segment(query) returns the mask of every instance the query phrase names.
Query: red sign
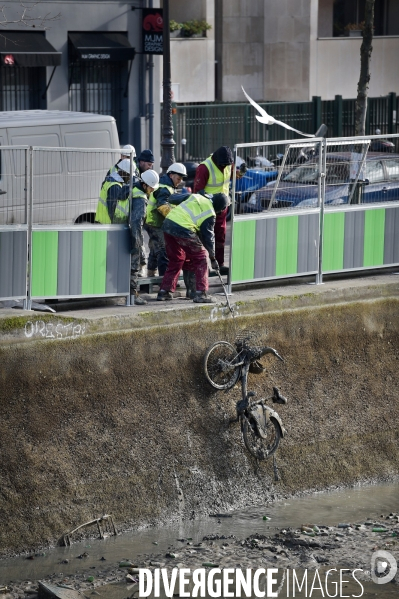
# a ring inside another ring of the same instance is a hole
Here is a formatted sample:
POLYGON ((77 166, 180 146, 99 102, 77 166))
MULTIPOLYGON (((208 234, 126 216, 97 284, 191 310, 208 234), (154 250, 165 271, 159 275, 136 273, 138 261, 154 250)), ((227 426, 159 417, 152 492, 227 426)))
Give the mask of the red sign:
POLYGON ((142 51, 146 54, 163 54, 163 13, 162 9, 147 9, 142 8, 142 51))
POLYGON ((162 15, 158 12, 150 14, 147 14, 143 21, 143 29, 146 31, 153 31, 158 32, 163 31, 163 20, 162 15))

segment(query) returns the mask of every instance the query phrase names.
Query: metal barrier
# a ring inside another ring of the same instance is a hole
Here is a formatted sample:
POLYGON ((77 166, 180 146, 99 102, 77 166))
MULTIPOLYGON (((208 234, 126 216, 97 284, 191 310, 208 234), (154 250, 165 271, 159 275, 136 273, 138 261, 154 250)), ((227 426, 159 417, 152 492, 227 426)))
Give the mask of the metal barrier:
POLYGON ((28 275, 28 240, 29 232, 28 209, 28 146, 14 146, 12 147, 1 147, 0 156, 0 300, 26 300, 28 275))
POLYGON ((0 300, 11 299, 26 299, 28 309, 33 299, 119 296, 126 296, 128 306, 130 302, 130 252, 128 227, 123 225, 94 225, 100 189, 106 173, 121 157, 120 150, 68 148, 10 147, 2 146, 1 156, 0 235, 0 300))
MULTIPOLYGON (((381 136, 367 137, 278 141, 235 145, 235 154, 256 165, 239 181, 233 168, 232 243, 230 257, 229 286, 240 283, 304 276, 315 276, 317 283, 321 283, 323 274, 380 268, 399 264, 399 154, 378 151, 381 136)), ((22 147, 1 147, 0 198, 0 299, 23 299, 29 308, 32 299, 126 296, 128 306, 130 297, 130 260, 128 227, 123 225, 95 225, 94 220, 100 188, 107 170, 120 159, 120 150, 22 147)), ((397 143, 399 135, 385 136, 397 143)))
POLYGON ((28 304, 32 299, 88 297, 126 296, 128 304, 130 297, 130 255, 128 227, 121 225, 93 225, 100 190, 107 171, 121 159, 120 151, 93 149, 65 148, 38 148, 32 148, 31 170, 32 174, 31 205, 32 222, 31 241, 31 274, 28 290, 28 304))
POLYGON ((89 297, 126 296, 130 295, 130 253, 128 228, 120 225, 99 225, 88 228, 82 226, 58 229, 33 229, 32 234, 31 269, 31 284, 29 290, 28 299, 89 297))
MULTIPOLYGON (((389 146, 381 146, 381 136, 286 141, 284 150, 271 173, 270 166, 258 167, 258 178, 252 174, 251 190, 237 192, 239 182, 234 171, 232 190, 233 208, 229 285, 250 282, 315 274, 317 283, 321 283, 323 274, 385 267, 399 264, 399 154, 391 152, 389 146), (265 169, 268 169, 268 181, 264 183, 265 169)), ((266 142, 250 144, 236 144, 234 156, 257 155, 259 164, 267 164, 264 156, 275 156, 282 143, 266 142)), ((399 134, 383 137, 397 144, 399 134)))

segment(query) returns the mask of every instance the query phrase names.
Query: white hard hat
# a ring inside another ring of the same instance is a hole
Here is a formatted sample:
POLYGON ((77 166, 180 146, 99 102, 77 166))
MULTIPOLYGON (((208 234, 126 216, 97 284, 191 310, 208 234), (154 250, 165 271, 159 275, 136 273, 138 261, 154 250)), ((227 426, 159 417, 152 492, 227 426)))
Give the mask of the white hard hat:
POLYGON ((130 174, 130 160, 126 158, 124 159, 119 161, 117 164, 118 169, 125 171, 128 174, 130 174))
POLYGON ((133 158, 136 157, 136 152, 134 146, 127 144, 121 148, 122 154, 122 155, 128 155, 132 154, 133 158), (128 151, 126 154, 123 152, 124 150, 128 151))
POLYGON ((243 164, 245 163, 244 159, 239 156, 237 156, 236 161, 236 167, 238 168, 243 164))
POLYGON ((155 190, 158 189, 159 185, 159 176, 154 170, 150 169, 141 174, 141 180, 146 184, 155 190))
POLYGON ((167 174, 172 174, 174 173, 179 175, 183 177, 187 177, 187 173, 185 165, 181 163, 174 163, 169 166, 167 170, 167 174))
POLYGON ((381 130, 378 128, 376 128, 375 133, 376 135, 380 135, 381 134, 381 130))

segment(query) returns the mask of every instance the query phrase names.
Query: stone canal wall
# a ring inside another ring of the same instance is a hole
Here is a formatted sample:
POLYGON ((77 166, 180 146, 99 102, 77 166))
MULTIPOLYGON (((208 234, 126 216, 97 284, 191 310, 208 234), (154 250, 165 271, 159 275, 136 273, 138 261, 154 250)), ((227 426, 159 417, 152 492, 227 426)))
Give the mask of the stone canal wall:
POLYGON ((240 306, 241 315, 236 321, 211 315, 208 305, 185 313, 171 310, 142 315, 135 321, 123 316, 96 321, 36 313, 20 316, 10 310, 0 321, 0 419, 1 425, 0 448, 0 556, 54 542, 66 531, 106 513, 112 514, 118 529, 180 517, 188 518, 264 501, 274 494, 325 488, 371 478, 380 478, 399 472, 399 338, 398 297, 393 287, 384 294, 377 289, 364 297, 336 295, 321 298, 307 294, 297 298, 252 301, 240 306), (274 483, 272 460, 257 464, 245 450, 237 424, 229 425, 240 389, 217 393, 206 382, 201 368, 205 349, 217 339, 234 340, 234 327, 255 329, 286 358, 284 364, 266 356, 267 373, 250 376, 249 387, 262 397, 263 389, 277 384, 290 403, 277 408, 289 433, 277 453, 281 482, 274 483))

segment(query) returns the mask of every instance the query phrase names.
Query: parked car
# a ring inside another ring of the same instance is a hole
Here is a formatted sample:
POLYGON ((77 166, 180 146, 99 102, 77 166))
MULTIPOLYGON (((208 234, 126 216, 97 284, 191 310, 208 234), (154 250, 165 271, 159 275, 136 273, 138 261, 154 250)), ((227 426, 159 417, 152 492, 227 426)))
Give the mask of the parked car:
MULTIPOLYGON (((399 154, 373 153, 368 153, 364 166, 364 171, 354 191, 350 178, 354 163, 350 152, 344 153, 327 153, 325 205, 332 205, 347 204, 350 197, 351 203, 365 203, 382 202, 399 200, 399 154)), ((262 188, 252 193, 247 203, 241 207, 244 212, 258 212, 270 208, 317 207, 319 165, 317 160, 311 160, 296 167, 286 174, 280 180, 271 207, 270 204, 276 183, 272 181, 262 188)))
MULTIPOLYGON (((270 161, 260 155, 254 159, 247 157, 245 163, 246 165, 255 163, 255 167, 247 169, 244 175, 236 178, 235 199, 235 204, 234 209, 236 215, 242 213, 242 206, 247 202, 254 191, 264 186, 269 181, 275 180, 278 175, 278 171, 273 161, 270 161)), ((237 166, 240 166, 245 161, 241 158, 237 156, 237 166)), ((231 208, 228 209, 227 221, 231 219, 231 208)), ((232 199, 232 180, 230 183, 230 196, 232 199)), ((281 154, 277 157, 280 161, 281 154)))

